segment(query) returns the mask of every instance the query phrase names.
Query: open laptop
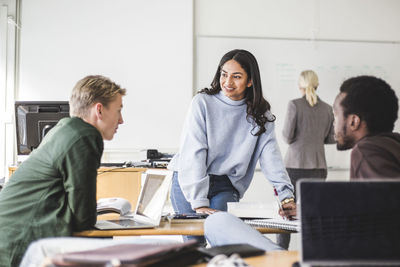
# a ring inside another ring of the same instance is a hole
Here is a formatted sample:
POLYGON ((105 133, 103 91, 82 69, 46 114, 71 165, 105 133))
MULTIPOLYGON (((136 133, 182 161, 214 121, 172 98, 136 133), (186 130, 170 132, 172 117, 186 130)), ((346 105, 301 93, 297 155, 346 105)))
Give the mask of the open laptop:
POLYGON ((168 170, 147 170, 144 174, 144 183, 141 189, 138 201, 135 210, 132 214, 126 215, 118 220, 100 220, 95 223, 95 228, 102 230, 121 229, 152 228, 159 226, 164 205, 168 194, 172 179, 173 172, 168 170))
POLYGON ((297 196, 300 203, 301 237, 301 266, 380 266, 393 265, 400 266, 400 178, 398 181, 388 180, 339 182, 316 180, 300 180, 297 184, 297 196))

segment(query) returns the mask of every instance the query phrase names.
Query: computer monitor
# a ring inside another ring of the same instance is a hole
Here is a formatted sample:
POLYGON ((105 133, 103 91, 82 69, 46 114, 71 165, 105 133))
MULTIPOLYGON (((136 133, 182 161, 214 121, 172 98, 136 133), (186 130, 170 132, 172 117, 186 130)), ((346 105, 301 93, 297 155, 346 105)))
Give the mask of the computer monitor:
POLYGON ((297 186, 298 201, 300 202, 301 238, 301 254, 302 266, 324 266, 328 265, 343 266, 384 266, 388 265, 400 266, 400 229, 399 225, 400 217, 400 179, 385 180, 335 181, 329 181, 307 179, 298 181, 297 186))
POLYGON ((69 105, 68 101, 15 101, 15 108, 16 129, 17 145, 17 149, 18 155, 27 155, 37 148, 44 137, 54 125, 56 125, 59 120, 65 117, 69 117, 69 105))

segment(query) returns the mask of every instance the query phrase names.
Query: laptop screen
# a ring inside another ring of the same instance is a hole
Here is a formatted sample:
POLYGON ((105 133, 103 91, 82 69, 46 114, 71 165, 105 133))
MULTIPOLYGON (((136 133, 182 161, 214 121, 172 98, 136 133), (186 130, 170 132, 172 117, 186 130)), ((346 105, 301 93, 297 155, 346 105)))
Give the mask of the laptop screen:
POLYGON ((306 263, 319 262, 396 262, 400 263, 400 181, 367 181, 333 182, 302 180, 297 184, 300 206, 301 232, 301 246, 302 262, 306 263))
POLYGON ((172 172, 167 170, 148 170, 145 174, 145 181, 140 194, 136 210, 136 215, 141 215, 156 221, 160 219, 161 215, 167 196, 172 176, 172 172))

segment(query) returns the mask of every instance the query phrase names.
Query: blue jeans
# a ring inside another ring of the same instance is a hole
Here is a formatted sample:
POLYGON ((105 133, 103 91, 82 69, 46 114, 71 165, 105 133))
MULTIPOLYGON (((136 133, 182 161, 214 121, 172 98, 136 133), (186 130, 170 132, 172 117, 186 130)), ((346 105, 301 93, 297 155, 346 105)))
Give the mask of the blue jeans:
POLYGON ((209 242, 211 246, 217 246, 233 244, 246 243, 258 248, 262 249, 266 251, 281 250, 285 250, 273 242, 268 238, 262 235, 262 234, 245 223, 237 217, 231 214, 224 212, 218 212, 209 216, 206 220, 204 226, 205 236, 209 242))
MULTIPOLYGON (((210 201, 210 208, 223 211, 227 211, 227 202, 239 202, 239 193, 233 186, 229 179, 226 175, 219 176, 210 174, 210 178, 208 195, 207 197, 210 201)), ((174 172, 172 181, 171 196, 171 200, 175 213, 195 213, 190 204, 186 199, 180 187, 178 179, 178 172, 174 172)), ((205 238, 197 236, 184 236, 184 240, 196 239, 199 242, 204 245, 206 244, 205 238)))

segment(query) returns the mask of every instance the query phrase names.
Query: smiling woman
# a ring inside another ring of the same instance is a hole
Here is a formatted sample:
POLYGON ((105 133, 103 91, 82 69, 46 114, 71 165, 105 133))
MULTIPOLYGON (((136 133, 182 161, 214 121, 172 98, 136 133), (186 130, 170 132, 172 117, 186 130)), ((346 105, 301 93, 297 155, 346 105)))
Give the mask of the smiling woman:
MULTIPOLYGON (((171 191, 171 200, 176 213, 202 213, 211 214, 219 210, 227 211, 227 202, 238 202, 243 196, 253 178, 255 167, 258 160, 266 177, 276 188, 279 194, 280 200, 293 198, 293 187, 285 170, 276 140, 274 130, 274 122, 275 118, 270 111, 270 105, 264 98, 262 92, 260 74, 256 58, 249 52, 245 50, 232 50, 223 56, 218 66, 210 88, 203 89, 193 98, 190 110, 187 116, 179 152, 175 155, 168 167, 174 171, 173 183, 171 191)), ((290 202, 282 206, 288 211, 288 216, 296 212, 294 203, 290 202)))
POLYGON ((251 86, 251 82, 248 78, 247 73, 243 69, 238 62, 232 59, 226 62, 223 66, 221 70, 220 82, 221 88, 225 95, 231 99, 236 101, 244 98, 245 94, 246 88, 251 86))

